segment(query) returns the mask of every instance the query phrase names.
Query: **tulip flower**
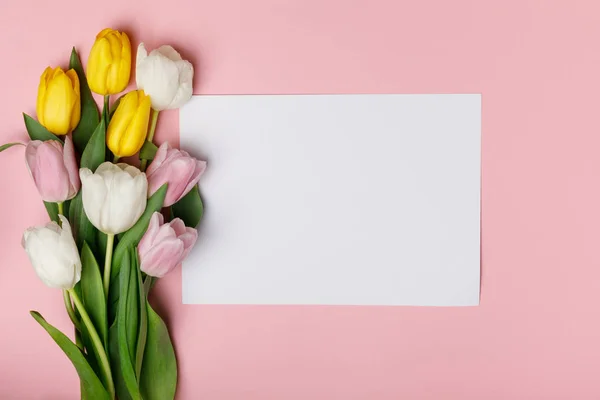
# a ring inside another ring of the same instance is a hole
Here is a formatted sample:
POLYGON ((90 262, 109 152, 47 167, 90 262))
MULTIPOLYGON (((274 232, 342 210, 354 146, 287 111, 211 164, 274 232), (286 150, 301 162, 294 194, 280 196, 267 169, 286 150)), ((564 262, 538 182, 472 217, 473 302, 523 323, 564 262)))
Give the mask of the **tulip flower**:
POLYGON ((65 72, 59 67, 54 69, 47 67, 41 76, 38 91, 36 110, 38 121, 51 132, 58 135, 65 135, 75 129, 79 123, 81 114, 80 97, 80 86, 78 77, 75 71, 71 69, 65 72))
POLYGON ((193 72, 194 72, 192 64, 188 60, 183 60, 179 53, 172 47, 168 45, 164 45, 148 53, 142 42, 138 47, 136 63, 136 81, 138 89, 143 89, 150 97, 152 101, 152 106, 155 110, 160 111, 167 109, 175 109, 180 107, 190 99, 192 95, 193 72))
POLYGON ((148 229, 139 243, 138 248, 138 252, 140 260, 140 269, 148 275, 159 278, 162 277, 172 270, 186 258, 197 239, 198 234, 196 230, 185 226, 182 220, 178 218, 173 219, 170 223, 164 223, 164 219, 162 214, 155 212, 151 218, 148 229))
POLYGON ((26 163, 29 171, 41 196, 44 201, 61 203, 74 197, 80 189, 80 182, 74 148, 72 140, 70 136, 66 136, 64 146, 55 140, 51 140, 43 142, 38 140, 32 141, 27 144, 25 152, 26 163))
POLYGON ((22 244, 38 277, 49 287, 67 290, 72 289, 80 279, 82 267, 77 247, 72 234, 68 220, 64 216, 59 215, 62 227, 55 222, 50 222, 44 226, 28 228, 23 235, 22 244))
POLYGON ((129 92, 121 99, 117 108, 113 116, 110 121, 107 131, 107 144, 109 148, 118 158, 131 156, 137 153, 141 148, 145 140, 147 131, 151 106, 150 98, 145 94, 143 90, 129 92))
POLYGON ((87 167, 79 170, 82 186, 82 198, 84 210, 91 223, 99 230, 110 235, 118 234, 128 230, 136 223, 146 207, 147 193, 147 182, 146 175, 134 167, 127 164, 114 164, 110 162, 103 162, 93 174, 87 167))
POLYGON ((149 195, 154 194, 160 187, 166 183, 168 184, 166 196, 164 202, 165 207, 173 205, 188 193, 196 185, 206 168, 206 162, 191 157, 187 152, 170 148, 168 142, 164 142, 158 149, 152 162, 149 166, 147 172, 149 195))
POLYGON ((97 35, 96 40, 91 50, 87 67, 87 77, 89 86, 92 91, 104 96, 118 93, 124 91, 130 81, 131 59, 131 45, 128 37, 126 33, 107 28, 103 30, 97 35))

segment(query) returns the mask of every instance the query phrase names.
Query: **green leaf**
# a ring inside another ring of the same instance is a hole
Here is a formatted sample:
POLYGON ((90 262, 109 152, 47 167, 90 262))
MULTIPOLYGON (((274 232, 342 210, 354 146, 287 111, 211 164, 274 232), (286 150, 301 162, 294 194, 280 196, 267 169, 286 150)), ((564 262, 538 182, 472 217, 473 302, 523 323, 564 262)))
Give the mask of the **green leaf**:
POLYGON ((83 208, 82 195, 82 191, 79 191, 75 198, 72 199, 69 209, 69 220, 72 228, 73 234, 79 249, 83 249, 83 243, 87 242, 93 252, 97 254, 96 237, 96 229, 88 219, 83 208))
MULTIPOLYGON (((128 392, 132 399, 136 400, 141 398, 137 381, 135 375, 134 366, 130 349, 130 344, 128 338, 129 333, 128 324, 130 326, 129 319, 133 310, 137 315, 137 310, 134 310, 130 296, 130 292, 137 293, 137 280, 135 276, 134 266, 129 253, 123 263, 120 273, 120 283, 121 293, 117 317, 118 350, 122 376, 128 392), (134 287, 135 291, 130 290, 130 287, 134 287)), ((135 293, 133 297, 137 297, 135 293)))
POLYGON ((25 146, 23 143, 17 142, 11 142, 13 143, 8 143, 0 146, 0 152, 1 152, 11 147, 18 145, 25 146))
POLYGON ((37 121, 28 115, 23 113, 26 129, 32 141, 33 140, 39 140, 43 141, 50 140, 56 140, 62 143, 61 139, 49 131, 37 121))
POLYGON ((32 316, 50 335, 71 361, 78 373, 82 386, 84 396, 89 399, 110 400, 110 395, 104 387, 98 377, 90 366, 81 352, 77 347, 70 339, 57 329, 51 325, 36 311, 30 311, 32 316))
POLYGON ((81 285, 83 301, 85 307, 106 348, 108 337, 107 313, 102 279, 99 266, 88 244, 84 241, 81 257, 82 268, 81 279, 81 285))
POLYGON ((145 141, 139 152, 139 158, 142 159, 149 160, 153 160, 158 149, 156 145, 149 141, 145 141))
POLYGON ((58 208, 57 203, 49 202, 45 202, 44 200, 44 204, 50 219, 50 220, 58 223, 59 219, 58 218, 58 208))
POLYGON ((128 391, 122 374, 121 365, 119 358, 119 352, 118 331, 117 322, 115 319, 109 330, 109 351, 111 367, 116 392, 118 400, 130 400, 131 398, 128 391))
MULTIPOLYGON (((137 340, 136 357, 135 356, 136 364, 136 376, 141 380, 141 371, 147 336, 147 312, 146 308, 147 296, 145 289, 145 287, 142 282, 142 274, 138 264, 137 272, 139 303, 139 309, 140 313, 139 322, 139 331, 137 340)), ((152 277, 147 277, 147 279, 152 279, 152 277)))
POLYGON ((182 219, 186 226, 195 227, 197 226, 202 218, 204 209, 203 207, 203 203, 200 197, 198 186, 195 186, 189 193, 172 206, 172 211, 174 216, 182 219))
POLYGON ((132 364, 135 368, 137 338, 138 336, 139 314, 139 293, 137 273, 139 269, 137 255, 135 249, 131 249, 129 256, 131 260, 130 267, 131 265, 129 284, 129 289, 127 295, 127 326, 126 333, 129 355, 132 364))
POLYGON ((140 389, 144 400, 165 400, 174 399, 177 385, 177 363, 173 346, 170 339, 168 329, 163 321, 147 302, 147 314, 148 331, 141 376, 140 381, 140 389))
POLYGON ((81 155, 100 120, 98 108, 90 89, 81 63, 76 49, 73 47, 71 54, 69 68, 75 70, 78 76, 80 87, 81 111, 81 117, 78 125, 73 132, 73 138, 74 144, 79 154, 81 155))
POLYGON ((98 166, 105 161, 106 144, 106 132, 104 120, 103 118, 96 127, 81 157, 81 168, 87 168, 94 172, 98 166))
POLYGON ((148 227, 150 219, 153 213, 161 210, 167 190, 167 186, 166 184, 160 187, 148 200, 145 211, 133 227, 121 236, 113 254, 113 261, 111 271, 111 281, 115 280, 116 276, 119 274, 121 266, 121 260, 127 252, 138 244, 148 227))

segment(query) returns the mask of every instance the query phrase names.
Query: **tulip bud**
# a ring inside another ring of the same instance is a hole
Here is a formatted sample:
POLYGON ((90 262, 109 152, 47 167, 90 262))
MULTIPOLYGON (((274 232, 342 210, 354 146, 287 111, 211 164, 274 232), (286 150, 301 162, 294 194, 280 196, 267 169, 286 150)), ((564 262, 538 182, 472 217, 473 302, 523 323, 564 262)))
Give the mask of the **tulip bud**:
POLYGON ((148 53, 142 42, 138 47, 136 63, 136 81, 138 89, 143 89, 150 97, 152 101, 152 107, 156 110, 161 111, 167 109, 175 109, 180 107, 188 101, 192 97, 193 83, 193 66, 189 61, 183 60, 178 52, 172 46, 164 45, 148 53))
POLYGON ((64 147, 57 140, 51 140, 43 142, 38 140, 32 141, 27 144, 25 152, 26 163, 29 171, 40 194, 43 200, 47 202, 62 202, 74 198, 80 187, 80 181, 73 143, 69 134, 65 139, 64 147))
POLYGON ((158 149, 152 162, 149 166, 146 172, 148 180, 149 195, 154 194, 160 187, 166 183, 168 184, 164 205, 166 207, 173 205, 188 193, 196 185, 206 168, 206 162, 191 157, 187 152, 170 148, 168 142, 164 142, 158 149))
POLYGON ((76 128, 80 120, 81 111, 80 100, 80 86, 78 77, 75 71, 71 69, 65 72, 59 67, 54 69, 47 67, 41 76, 38 91, 36 110, 38 121, 51 132, 58 135, 64 135, 76 128))
POLYGON ((136 154, 141 148, 145 140, 147 132, 151 105, 150 98, 141 90, 129 92, 121 99, 117 108, 113 116, 110 121, 107 131, 107 144, 110 150, 118 157, 127 157, 136 154))
POLYGON ((92 91, 101 95, 107 95, 114 94, 124 91, 130 81, 131 59, 131 47, 129 39, 126 33, 107 28, 97 35, 96 40, 91 50, 87 67, 87 77, 89 86, 92 91))
POLYGON ((59 215, 62 227, 55 222, 51 222, 42 227, 33 227, 26 230, 23 236, 22 244, 38 277, 48 286, 53 288, 72 289, 80 279, 82 267, 77 247, 74 240, 68 220, 64 216, 59 215))
POLYGON ((136 168, 127 164, 114 164, 110 162, 103 162, 93 174, 87 167, 79 170, 82 186, 82 198, 84 210, 91 223, 102 232, 108 234, 118 234, 128 230, 135 224, 145 210, 147 199, 147 184, 146 175, 136 168))
POLYGON ((162 277, 173 269, 178 265, 186 258, 197 239, 198 234, 196 230, 185 226, 182 220, 178 218, 173 219, 170 223, 164 223, 164 219, 162 214, 155 212, 152 216, 147 230, 138 245, 138 251, 140 259, 140 269, 148 275, 155 277, 162 277))

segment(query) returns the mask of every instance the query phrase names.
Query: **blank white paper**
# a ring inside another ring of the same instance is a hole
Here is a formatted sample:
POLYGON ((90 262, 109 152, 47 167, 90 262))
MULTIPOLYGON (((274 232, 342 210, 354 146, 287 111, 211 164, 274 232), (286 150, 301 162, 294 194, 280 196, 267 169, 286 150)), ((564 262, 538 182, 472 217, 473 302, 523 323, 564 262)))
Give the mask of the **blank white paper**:
POLYGON ((378 95, 252 95, 196 96, 180 110, 181 148, 208 161, 208 169, 199 182, 205 207, 197 244, 183 266, 183 302, 189 304, 378 305, 453 306, 478 305, 480 281, 480 179, 481 95, 477 94, 378 95))

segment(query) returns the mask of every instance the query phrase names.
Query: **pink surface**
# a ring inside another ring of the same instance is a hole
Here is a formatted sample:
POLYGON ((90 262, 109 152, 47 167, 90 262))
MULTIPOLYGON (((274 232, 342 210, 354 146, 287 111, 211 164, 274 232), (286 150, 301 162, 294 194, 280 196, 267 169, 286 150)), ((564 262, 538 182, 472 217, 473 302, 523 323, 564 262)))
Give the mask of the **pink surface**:
MULTIPOLYGON (((34 112, 38 77, 48 64, 66 64, 71 44, 87 56, 95 33, 107 25, 128 30, 136 44, 142 39, 151 46, 171 42, 193 61, 198 71, 194 93, 483 93, 482 291, 480 308, 182 306, 179 269, 159 283, 156 301, 170 323, 180 363, 179 399, 234 400, 387 399, 599 399, 600 343, 600 256, 597 250, 600 237, 600 127, 598 93, 600 89, 600 5, 597 1, 365 0, 171 0, 84 2, 80 1, 4 0, 0 4, 0 55, 2 142, 25 138, 20 111, 34 112)), ((28 314, 34 308, 62 329, 70 328, 59 292, 42 286, 19 246, 22 230, 47 218, 24 166, 22 148, 0 154, 1 215, 2 265, 0 269, 0 399, 77 399, 77 376, 67 359, 28 314)), ((162 115, 158 138, 177 138, 177 112, 162 115)))

